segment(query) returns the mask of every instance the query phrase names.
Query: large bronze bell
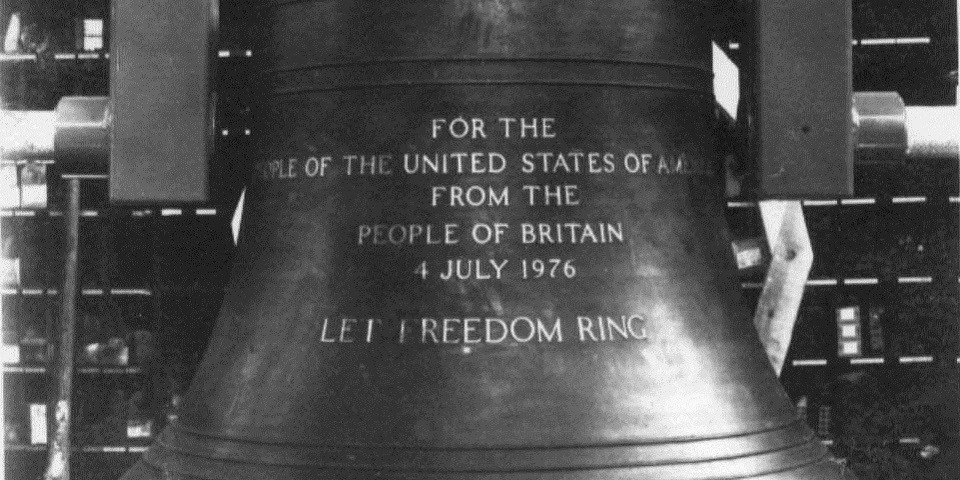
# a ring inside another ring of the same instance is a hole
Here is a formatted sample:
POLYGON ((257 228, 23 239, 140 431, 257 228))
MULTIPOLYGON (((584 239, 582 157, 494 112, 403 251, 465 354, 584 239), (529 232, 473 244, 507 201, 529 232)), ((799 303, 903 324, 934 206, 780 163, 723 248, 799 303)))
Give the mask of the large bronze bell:
POLYGON ((180 415, 125 479, 341 479, 396 478, 467 479, 696 479, 715 478, 848 479, 798 417, 769 365, 740 297, 723 211, 721 166, 713 148, 710 31, 717 4, 714 0, 618 0, 277 1, 264 6, 263 90, 238 256, 216 330, 180 415))

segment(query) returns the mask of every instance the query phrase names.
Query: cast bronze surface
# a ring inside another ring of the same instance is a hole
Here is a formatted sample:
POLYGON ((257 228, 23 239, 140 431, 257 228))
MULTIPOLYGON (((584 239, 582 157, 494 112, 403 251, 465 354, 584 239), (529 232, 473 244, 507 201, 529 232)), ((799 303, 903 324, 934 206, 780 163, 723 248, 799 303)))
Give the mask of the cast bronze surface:
POLYGON ((767 361, 740 296, 723 213, 721 166, 713 150, 710 39, 713 1, 632 1, 272 2, 264 9, 263 92, 236 264, 212 341, 177 422, 170 426, 125 478, 275 479, 419 478, 692 479, 716 478, 839 479, 845 474, 799 419, 767 361), (448 171, 425 173, 424 155, 438 162, 446 152, 448 171))

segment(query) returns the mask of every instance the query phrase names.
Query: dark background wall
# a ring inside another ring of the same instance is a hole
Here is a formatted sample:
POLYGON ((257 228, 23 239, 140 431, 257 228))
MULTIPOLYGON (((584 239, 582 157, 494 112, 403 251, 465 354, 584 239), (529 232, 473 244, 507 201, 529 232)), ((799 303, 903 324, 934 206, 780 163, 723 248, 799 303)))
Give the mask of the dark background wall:
MULTIPOLYGON (((859 168, 856 178, 857 202, 809 203, 804 207, 816 257, 782 379, 806 420, 838 457, 846 460, 862 479, 960 479, 960 438, 958 357, 958 222, 960 205, 957 161, 903 162, 859 168), (837 308, 859 307, 865 363, 837 356, 837 308)), ((232 251, 228 222, 239 191, 250 127, 249 108, 252 97, 248 73, 257 56, 247 36, 256 14, 246 2, 222 1, 218 73, 218 153, 213 170, 214 200, 208 205, 173 210, 163 205, 123 208, 107 206, 104 184, 85 183, 83 201, 79 346, 122 340, 129 349, 129 364, 119 367, 107 360, 88 359, 79 372, 74 405, 75 417, 75 478, 115 478, 136 459, 151 438, 131 438, 127 427, 150 423, 155 434, 176 411, 177 401, 189 382, 217 310, 232 251)), ((49 205, 41 209, 8 209, 0 211, 3 257, 20 258, 20 283, 3 289, 3 342, 21 345, 21 363, 4 367, 8 479, 37 479, 45 462, 45 447, 30 444, 29 403, 43 403, 51 387, 36 346, 56 317, 61 266, 63 185, 53 166, 48 173, 49 205)), ((854 48, 855 90, 898 90, 910 105, 953 105, 957 78, 956 4, 952 1, 854 0, 854 38, 929 38, 927 42, 904 45, 859 45, 854 48)), ((0 98, 5 109, 51 109, 62 95, 107 95, 107 63, 102 51, 78 55, 76 18, 109 18, 105 0, 60 0, 56 2, 2 0, 0 14, 5 27, 11 13, 19 11, 24 29, 18 51, 0 55, 0 98)), ((756 205, 748 201, 731 203, 728 213, 735 239, 763 237, 756 205)), ((744 301, 755 305, 763 271, 754 269, 743 272, 744 301)), ((735 27, 718 32, 720 43, 740 42, 735 27)))

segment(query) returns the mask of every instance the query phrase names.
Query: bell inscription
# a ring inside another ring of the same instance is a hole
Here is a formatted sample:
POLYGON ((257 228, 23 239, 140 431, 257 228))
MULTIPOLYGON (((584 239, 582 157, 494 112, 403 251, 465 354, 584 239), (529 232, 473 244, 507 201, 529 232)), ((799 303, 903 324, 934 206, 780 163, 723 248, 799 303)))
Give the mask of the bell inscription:
MULTIPOLYGON (((577 282, 583 277, 581 264, 593 263, 598 251, 578 252, 576 245, 600 245, 624 251, 626 242, 624 221, 603 220, 604 215, 589 207, 592 198, 584 197, 581 185, 599 176, 626 183, 636 176, 712 175, 704 158, 676 150, 666 153, 623 148, 613 151, 596 149, 614 142, 564 145, 562 152, 545 139, 557 139, 564 125, 553 117, 460 117, 430 118, 421 123, 426 143, 466 140, 465 144, 454 143, 449 150, 419 151, 407 148, 378 153, 328 152, 319 144, 314 151, 297 152, 255 164, 252 182, 316 181, 344 184, 370 182, 404 182, 401 176, 420 177, 427 183, 418 190, 403 192, 423 208, 442 212, 463 209, 488 209, 494 219, 505 209, 520 209, 531 218, 508 221, 457 221, 444 217, 433 223, 420 223, 423 219, 404 217, 404 223, 390 223, 394 219, 379 217, 372 223, 361 222, 337 236, 347 249, 408 249, 425 255, 410 262, 380 264, 383 268, 407 273, 424 282, 462 282, 465 289, 488 281, 577 282), (526 248, 538 249, 563 244, 562 257, 524 255, 526 248), (476 247, 475 257, 451 256, 442 247, 476 247), (501 257, 485 248, 512 244, 515 255, 501 257), (479 149, 495 138, 500 149, 460 151, 457 147, 479 149), (541 208, 554 211, 550 223, 537 220, 541 208)), ((596 342, 648 340, 644 312, 583 312, 570 312, 569 318, 536 316, 542 311, 510 318, 472 316, 472 312, 440 312, 418 318, 317 318, 320 343, 373 344, 385 342, 454 345, 523 343, 596 342)), ((630 275, 628 263, 592 268, 589 274, 623 276, 630 275)))

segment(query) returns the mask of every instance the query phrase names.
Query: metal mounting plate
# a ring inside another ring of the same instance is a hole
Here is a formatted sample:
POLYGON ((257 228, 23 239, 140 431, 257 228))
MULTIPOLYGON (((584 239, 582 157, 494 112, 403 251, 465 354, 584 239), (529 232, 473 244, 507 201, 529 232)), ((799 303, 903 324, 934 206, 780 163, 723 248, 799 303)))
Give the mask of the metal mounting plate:
POLYGON ((765 197, 784 198, 850 195, 853 187, 853 128, 851 114, 852 76, 852 3, 815 0, 767 1, 754 1, 753 78, 753 151, 757 160, 760 192, 765 197))
POLYGON ((208 158, 212 148, 212 71, 217 21, 217 0, 154 0, 147 2, 116 0, 112 3, 110 76, 113 120, 110 159, 110 200, 117 203, 198 202, 206 201, 208 196, 208 158))

